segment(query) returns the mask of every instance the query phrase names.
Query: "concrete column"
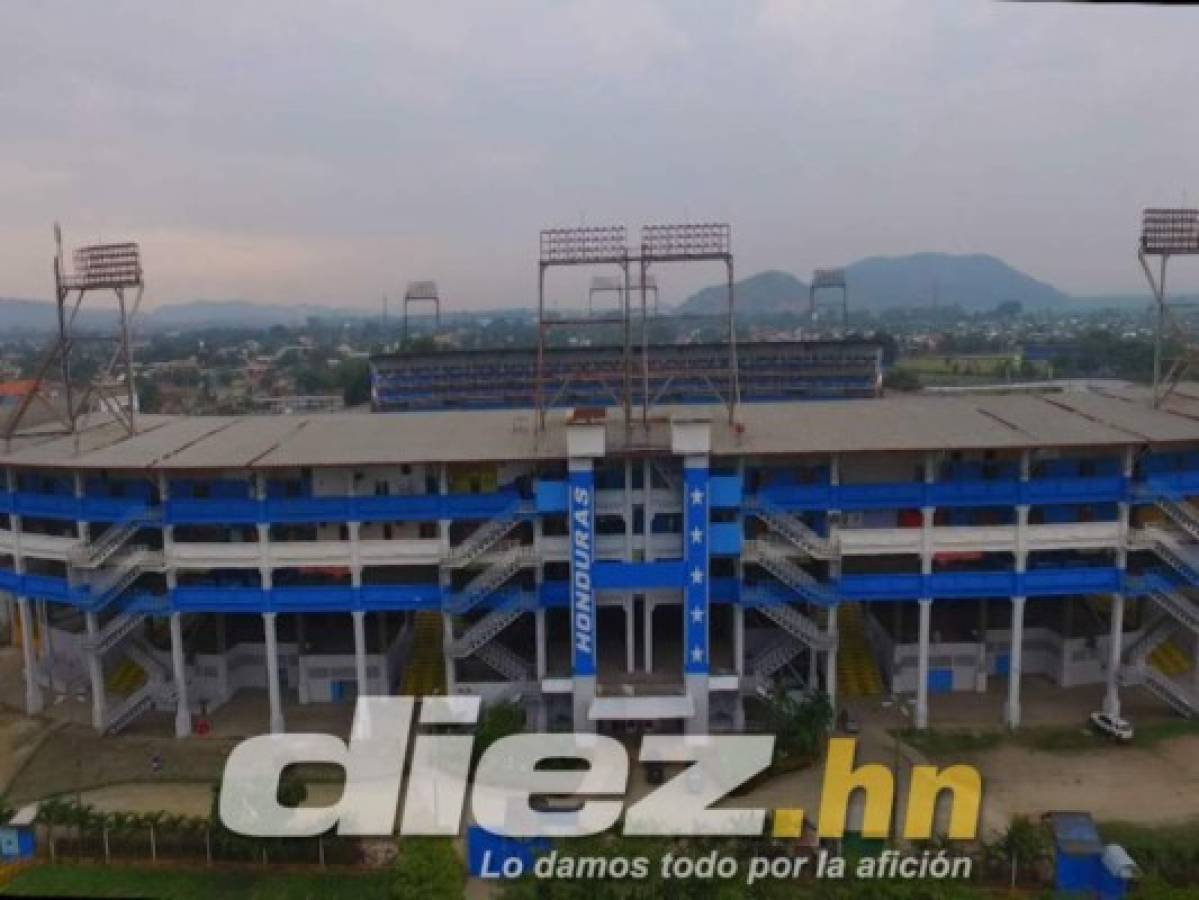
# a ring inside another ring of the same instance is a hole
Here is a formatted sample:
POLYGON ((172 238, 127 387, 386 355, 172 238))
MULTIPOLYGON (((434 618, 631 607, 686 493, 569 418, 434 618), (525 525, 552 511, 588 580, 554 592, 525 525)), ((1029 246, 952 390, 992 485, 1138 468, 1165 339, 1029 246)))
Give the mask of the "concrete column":
POLYGON ((37 680, 34 646, 33 611, 29 599, 25 597, 17 597, 17 603, 20 621, 21 637, 25 684, 25 704, 27 714, 32 716, 41 712, 44 706, 43 696, 37 680))
POLYGON ((295 618, 295 632, 297 652, 297 700, 302 706, 310 703, 310 695, 306 669, 304 662, 305 655, 304 650, 306 639, 305 621, 302 613, 296 613, 295 618))
POLYGON ((447 612, 442 614, 443 628, 443 648, 446 689, 447 695, 452 695, 456 688, 456 670, 455 661, 450 652, 450 646, 455 639, 452 614, 447 612))
POLYGON ((739 605, 732 606, 733 614, 733 636, 734 670, 738 676, 744 676, 744 608, 739 605))
POLYGON ((1013 729, 1019 727, 1021 711, 1020 702, 1020 685, 1022 666, 1022 651, 1026 597, 1013 597, 1012 602, 1012 616, 1008 695, 1006 710, 1006 724, 1013 729))
POLYGON ((810 690, 815 690, 818 688, 818 653, 812 649, 807 649, 808 665, 808 673, 807 684, 810 690))
POLYGON ((177 696, 177 703, 175 723, 175 735, 180 738, 189 736, 192 731, 191 716, 187 685, 182 630, 181 614, 175 611, 170 617, 171 650, 174 682, 177 696))
POLYGON ((284 732, 285 727, 280 686, 276 623, 276 612, 266 612, 262 614, 264 626, 267 675, 270 710, 270 732, 276 734, 284 732))
POLYGON ((535 632, 535 642, 536 668, 537 678, 539 682, 547 678, 547 644, 546 609, 537 609, 534 616, 535 632))
POLYGON ((987 607, 987 600, 983 599, 979 601, 979 636, 975 677, 975 692, 980 693, 985 693, 987 689, 987 650, 986 637, 988 624, 987 607))
POLYGON ((101 655, 95 647, 95 643, 98 639, 99 631, 97 614, 93 612, 86 612, 85 617, 86 632, 89 646, 86 653, 92 704, 92 726, 98 732, 103 732, 106 711, 104 682, 101 655))
POLYGON ((929 660, 932 600, 928 597, 918 600, 919 614, 918 656, 915 720, 915 728, 924 729, 928 727, 928 698, 929 660))
POLYGON ((1118 677, 1121 664, 1124 610, 1125 600, 1123 594, 1114 594, 1112 598, 1111 615, 1111 627, 1106 675, 1106 690, 1103 711, 1114 718, 1120 716, 1120 704, 1118 690, 1118 677))
POLYGON ((832 648, 826 653, 826 690, 830 704, 835 712, 837 699, 837 677, 838 667, 837 662, 838 644, 837 607, 831 605, 828 609, 828 624, 827 629, 833 640, 832 648))
POLYGON ((624 604, 626 631, 625 637, 626 643, 626 671, 630 674, 635 673, 635 598, 631 595, 625 599, 624 604))
POLYGON ((654 665, 653 656, 653 615, 655 603, 647 595, 644 602, 643 620, 644 640, 644 665, 646 674, 652 674, 654 665))
POLYGON ((365 610, 352 610, 352 614, 355 655, 355 664, 358 694, 361 697, 369 695, 369 689, 366 657, 365 610))

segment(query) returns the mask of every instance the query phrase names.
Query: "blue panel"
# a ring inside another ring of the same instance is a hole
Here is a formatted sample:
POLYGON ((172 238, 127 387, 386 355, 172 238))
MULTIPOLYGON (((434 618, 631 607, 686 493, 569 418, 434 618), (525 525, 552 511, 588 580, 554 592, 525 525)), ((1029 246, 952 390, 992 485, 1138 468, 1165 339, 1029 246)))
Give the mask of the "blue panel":
POLYGON ((569 581, 551 581, 547 580, 540 585, 539 602, 541 606, 549 608, 567 608, 570 604, 569 581))
POLYGON ((684 539, 684 618, 685 650, 684 671, 688 674, 707 674, 709 670, 709 507, 711 496, 708 467, 684 466, 684 504, 685 514, 684 539))
POLYGON ((19 589, 21 582, 21 576, 14 571, 10 570, 0 570, 0 590, 10 591, 16 593, 19 589))
POLYGON ((356 604, 356 591, 351 586, 295 586, 291 587, 278 587, 270 590, 272 609, 282 612, 328 612, 341 611, 354 608, 356 604))
POLYGON ((183 612, 245 612, 266 611, 270 609, 268 593, 260 588, 248 587, 185 586, 175 588, 172 594, 172 609, 183 612))
POLYGON ((520 501, 519 495, 512 489, 486 494, 447 494, 442 499, 442 517, 452 519, 488 519, 507 511, 520 501))
POLYGON ((386 585, 363 585, 358 592, 360 608, 368 610, 439 610, 443 604, 443 596, 440 587, 435 584, 390 584, 386 585))
POLYGON ((837 489, 837 502, 840 508, 846 510, 889 508, 913 508, 925 505, 924 495, 926 485, 922 482, 901 482, 893 483, 842 485, 837 489))
POLYGON ((71 494, 43 494, 22 492, 17 494, 13 511, 21 515, 47 518, 80 520, 80 502, 71 494))
POLYGON ((569 475, 570 491, 570 554, 572 669, 575 677, 593 677, 596 672, 595 626, 596 621, 592 580, 594 552, 594 474, 590 468, 571 471, 569 475))
POLYGON ((1024 596, 1045 596, 1116 592, 1122 589, 1120 569, 1113 567, 1068 567, 1052 569, 1037 569, 1026 572, 1022 577, 1022 591, 1024 596))
POLYGON ((541 513, 558 513, 567 511, 568 501, 568 487, 565 481, 538 480, 536 484, 536 510, 541 513))
POLYGON ((203 500, 173 498, 168 500, 164 507, 164 522, 168 524, 254 524, 267 521, 265 505, 257 500, 241 499, 203 500))
POLYGON ((146 513, 148 507, 144 500, 136 498, 114 497, 85 497, 81 504, 84 518, 90 521, 115 521, 146 513))
POLYGON ((683 583, 683 567, 681 562, 608 562, 596 561, 593 567, 593 589, 622 590, 680 588, 683 583))
POLYGON ((404 496, 366 496, 353 499, 353 513, 357 521, 364 522, 391 521, 431 521, 441 518, 441 498, 435 494, 404 496))
POLYGON ((995 659, 995 670, 994 674, 998 677, 1007 677, 1010 673, 1010 654, 998 654, 995 659))
POLYGON ((929 669, 927 683, 928 690, 930 694, 947 694, 953 691, 953 669, 929 669))
POLYGON ((788 511, 807 510, 819 510, 836 509, 832 488, 829 484, 787 485, 765 487, 760 493, 780 507, 788 511))
POLYGON ((959 572, 939 573, 926 576, 927 595, 935 598, 984 597, 1006 597, 1017 596, 1017 584, 1016 573, 1012 571, 980 571, 976 572, 959 572))
POLYGON ((740 508, 742 501, 742 479, 738 476, 719 476, 711 477, 709 481, 710 508, 740 508))
POLYGON ((341 497, 310 497, 306 498, 269 499, 266 503, 268 521, 283 523, 342 522, 350 520, 351 507, 349 498, 341 497))
POLYGON ((710 552, 714 555, 740 555, 742 548, 742 525, 736 521, 729 523, 719 523, 710 525, 710 552))
POLYGON ((1112 502, 1119 502, 1127 497, 1127 483, 1123 477, 1118 475, 1094 477, 1072 477, 1037 479, 1024 483, 1022 493, 1024 502, 1035 505, 1040 504, 1066 504, 1112 502))
POLYGON ((15 499, 13 494, 6 491, 0 491, 0 514, 6 514, 13 511, 15 504, 15 499))
POLYGON ((843 575, 838 583, 838 591, 844 599, 877 600, 890 600, 917 599, 926 596, 923 577, 919 574, 843 575))
POLYGON ((928 484, 926 494, 928 504, 936 506, 1000 506, 1017 504, 1019 496, 1019 482, 1015 480, 975 480, 973 481, 951 481, 928 484))

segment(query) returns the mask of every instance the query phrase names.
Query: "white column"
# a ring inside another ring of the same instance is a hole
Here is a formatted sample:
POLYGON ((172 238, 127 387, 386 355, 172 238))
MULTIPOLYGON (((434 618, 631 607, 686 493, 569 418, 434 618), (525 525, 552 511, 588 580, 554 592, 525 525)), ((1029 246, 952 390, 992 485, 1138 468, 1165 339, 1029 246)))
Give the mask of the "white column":
POLYGON ((1013 597, 1012 602, 1012 618, 1008 692, 1006 711, 1006 724, 1013 729, 1020 726, 1020 685, 1022 666, 1022 651, 1026 597, 1013 597))
POLYGON ((626 670, 631 675, 635 670, 635 601, 631 593, 624 602, 626 629, 626 670))
POLYGON ((1103 709, 1106 714, 1115 717, 1120 716, 1120 704, 1118 692, 1118 676, 1121 663, 1124 611, 1125 599, 1123 594, 1114 594, 1112 598, 1111 613, 1111 629, 1109 641, 1109 651, 1106 676, 1106 691, 1103 709))
POLYGON ((837 693, 837 674, 838 668, 837 663, 838 643, 837 606, 829 606, 828 611, 828 622, 827 629, 833 641, 832 648, 826 653, 826 689, 831 708, 836 709, 837 693))
POLYGON ((368 681, 366 654, 365 621, 365 610, 352 610, 353 631, 355 654, 355 662, 358 696, 361 697, 366 696, 370 693, 368 681))
POLYGON ((645 672, 650 675, 653 671, 653 621, 654 603, 647 594, 644 603, 643 621, 644 633, 645 672))
POLYGON ((92 701, 92 726, 98 733, 103 731, 105 719, 105 694, 101 655, 95 647, 99 633, 98 622, 96 612, 85 612, 85 621, 88 644, 86 653, 92 701))
POLYGON ((37 681, 34 647, 33 610, 28 597, 17 597, 17 603, 20 621, 22 650, 25 681, 25 704, 27 714, 32 716, 41 712, 44 704, 42 693, 37 681))
POLYGON ((547 644, 546 621, 546 610, 538 608, 535 612, 534 618, 535 628, 535 642, 536 666, 537 678, 539 682, 545 679, 547 675, 547 644))
POLYGON ((918 657, 915 720, 915 728, 924 729, 928 727, 928 696, 929 660, 932 598, 923 598, 918 601, 919 613, 918 657))
POLYGON ((733 636, 734 670, 738 676, 744 676, 744 608, 738 604, 732 606, 733 612, 733 636))
POLYGON ((302 613, 296 613, 295 618, 295 634, 297 653, 297 675, 296 686, 298 703, 305 705, 310 702, 310 695, 306 669, 304 648, 306 641, 306 633, 304 618, 302 613))
POLYGON ((177 698, 175 725, 175 735, 180 738, 190 736, 192 728, 191 717, 187 686, 182 630, 181 613, 175 612, 170 615, 170 631, 173 674, 177 698))
POLYGON ((266 612, 262 614, 264 626, 267 675, 270 710, 270 732, 276 734, 284 732, 285 728, 279 677, 279 666, 276 627, 276 612, 266 612))
POLYGON ((447 612, 442 614, 443 626, 443 649, 446 690, 447 695, 453 695, 456 689, 456 673, 455 662, 450 652, 450 646, 455 641, 454 633, 453 616, 447 612))

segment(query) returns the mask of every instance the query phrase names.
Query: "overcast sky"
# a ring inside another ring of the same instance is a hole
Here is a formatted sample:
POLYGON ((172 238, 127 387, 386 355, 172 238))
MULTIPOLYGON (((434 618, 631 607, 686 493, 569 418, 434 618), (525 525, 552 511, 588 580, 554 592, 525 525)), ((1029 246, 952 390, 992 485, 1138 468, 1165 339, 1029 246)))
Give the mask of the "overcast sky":
MULTIPOLYGON (((230 298, 372 307, 410 279, 435 278, 450 309, 530 303, 535 293, 537 231, 551 225, 626 223, 718 219, 731 221, 739 276, 778 267, 806 276, 813 267, 914 251, 988 252, 1073 294, 1144 290, 1134 251, 1142 206, 1199 201, 1199 10, 919 0, 595 2, 296 2, 9 2, 0 10, 0 296, 48 296, 51 222, 60 218, 69 245, 97 239, 142 241, 150 303, 230 298)), ((658 273, 667 299, 719 278, 719 272, 675 268, 658 273)), ((1199 286, 1199 260, 1178 262, 1176 285, 1199 286)), ((563 304, 579 299, 577 285, 561 279, 551 289, 563 304)))

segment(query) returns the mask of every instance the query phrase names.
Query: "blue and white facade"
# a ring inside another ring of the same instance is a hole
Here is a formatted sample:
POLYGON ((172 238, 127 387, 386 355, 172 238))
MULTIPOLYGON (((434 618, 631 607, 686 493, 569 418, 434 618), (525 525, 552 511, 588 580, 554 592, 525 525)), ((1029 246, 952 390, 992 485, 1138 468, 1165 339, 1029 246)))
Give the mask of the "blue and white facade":
POLYGON ((639 722, 687 731, 740 729, 744 698, 781 682, 824 689, 837 700, 854 676, 841 652, 858 640, 885 691, 911 699, 917 725, 927 725, 938 692, 1005 690, 1005 720, 1019 725, 1021 680, 1034 677, 1067 686, 1092 684, 1106 709, 1118 712, 1121 685, 1145 685, 1182 712, 1199 708, 1197 676, 1161 668, 1163 647, 1191 656, 1199 619, 1191 588, 1199 582, 1199 421, 1185 414, 1090 394, 1073 405, 1047 405, 1043 425, 1026 398, 992 398, 971 411, 992 423, 994 441, 949 400, 863 400, 758 406, 734 427, 717 411, 664 413, 650 427, 561 415, 537 435, 516 413, 476 412, 225 420, 151 420, 145 433, 126 438, 97 428, 76 439, 22 438, 0 455, 0 586, 24 660, 26 708, 37 713, 51 692, 88 694, 96 728, 110 733, 149 712, 171 713, 180 736, 243 688, 265 691, 264 726, 283 731, 289 704, 346 701, 361 692, 400 692, 426 641, 417 618, 439 617, 443 691, 518 698, 546 728, 611 728, 639 722), (906 431, 869 430, 871 415, 900 422, 928 416, 906 431))

